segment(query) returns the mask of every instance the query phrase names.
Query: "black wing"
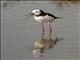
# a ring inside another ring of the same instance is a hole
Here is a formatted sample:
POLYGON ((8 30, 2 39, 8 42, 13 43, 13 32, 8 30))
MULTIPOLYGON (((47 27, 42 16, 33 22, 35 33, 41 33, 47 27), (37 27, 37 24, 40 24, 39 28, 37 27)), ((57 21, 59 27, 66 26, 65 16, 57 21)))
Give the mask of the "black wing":
POLYGON ((52 14, 48 13, 45 13, 48 15, 56 19, 58 18, 52 14))

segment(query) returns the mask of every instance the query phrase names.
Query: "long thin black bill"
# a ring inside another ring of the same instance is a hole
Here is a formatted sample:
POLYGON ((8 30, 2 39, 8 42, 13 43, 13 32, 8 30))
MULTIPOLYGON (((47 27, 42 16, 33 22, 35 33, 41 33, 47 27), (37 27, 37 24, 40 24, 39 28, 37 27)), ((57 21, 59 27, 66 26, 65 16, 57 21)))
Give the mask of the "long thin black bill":
POLYGON ((32 16, 34 15, 31 13, 23 15, 26 16, 27 19, 31 17, 32 16))
POLYGON ((32 16, 34 14, 32 13, 28 13, 30 14, 26 14, 23 16, 32 16))
POLYGON ((23 15, 26 16, 27 19, 31 17, 32 15, 33 17, 33 13, 31 13, 23 15))

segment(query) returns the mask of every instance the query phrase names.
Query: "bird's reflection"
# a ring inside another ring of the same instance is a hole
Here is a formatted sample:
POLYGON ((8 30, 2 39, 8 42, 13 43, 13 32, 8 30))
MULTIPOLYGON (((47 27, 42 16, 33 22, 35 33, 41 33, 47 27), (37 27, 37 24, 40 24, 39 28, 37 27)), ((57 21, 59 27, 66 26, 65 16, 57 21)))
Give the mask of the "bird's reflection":
POLYGON ((34 44, 33 55, 38 57, 43 56, 46 51, 48 51, 54 47, 57 43, 59 41, 65 39, 63 37, 59 38, 57 37, 54 39, 50 38, 52 39, 44 39, 46 38, 39 40, 35 41, 34 44))

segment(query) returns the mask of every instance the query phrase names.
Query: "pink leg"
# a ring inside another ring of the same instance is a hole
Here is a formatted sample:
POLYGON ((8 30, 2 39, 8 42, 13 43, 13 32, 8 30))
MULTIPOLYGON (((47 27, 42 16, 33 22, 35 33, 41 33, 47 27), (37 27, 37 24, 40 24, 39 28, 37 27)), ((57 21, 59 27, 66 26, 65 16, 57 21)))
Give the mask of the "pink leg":
POLYGON ((51 38, 52 28, 51 27, 51 23, 49 23, 49 31, 50 29, 49 40, 51 38))
POLYGON ((43 33, 42 31, 42 37, 41 37, 43 40, 44 32, 45 32, 43 22, 41 23, 42 25, 42 29, 43 33))

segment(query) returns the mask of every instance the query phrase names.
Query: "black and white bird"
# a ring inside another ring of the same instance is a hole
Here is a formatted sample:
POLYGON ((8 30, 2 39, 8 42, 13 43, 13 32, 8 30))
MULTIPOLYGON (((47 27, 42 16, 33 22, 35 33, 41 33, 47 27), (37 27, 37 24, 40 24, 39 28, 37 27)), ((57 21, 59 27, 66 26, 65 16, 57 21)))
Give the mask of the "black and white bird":
POLYGON ((44 10, 38 9, 33 9, 35 10, 31 10, 33 11, 29 14, 24 15, 24 16, 29 15, 30 16, 34 16, 34 19, 39 22, 41 23, 42 27, 42 32, 43 30, 42 37, 43 40, 43 36, 45 31, 43 23, 44 23, 48 22, 49 24, 49 29, 50 31, 49 38, 51 38, 51 33, 52 31, 51 24, 54 20, 59 18, 62 19, 62 17, 57 17, 49 13, 42 11, 44 10))

